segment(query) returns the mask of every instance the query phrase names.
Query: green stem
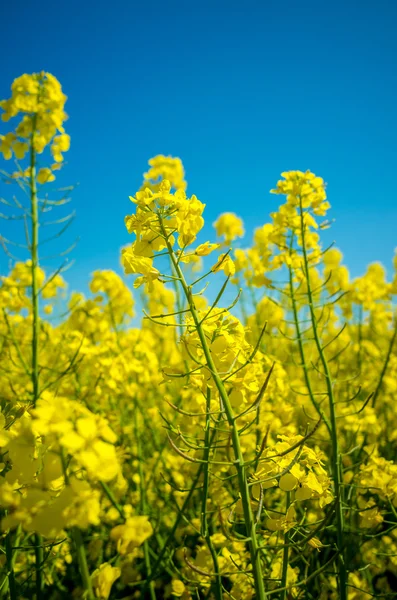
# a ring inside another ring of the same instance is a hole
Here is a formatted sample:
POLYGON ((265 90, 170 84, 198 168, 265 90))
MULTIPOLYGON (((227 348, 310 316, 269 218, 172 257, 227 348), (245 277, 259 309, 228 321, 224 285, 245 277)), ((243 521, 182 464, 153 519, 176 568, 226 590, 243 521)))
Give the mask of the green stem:
MULTIPOLYGON (((174 537, 175 533, 192 497, 197 486, 203 471, 204 463, 200 463, 199 467, 195 476, 190 489, 181 507, 177 507, 178 511, 175 522, 162 546, 159 554, 153 566, 151 577, 145 583, 142 593, 143 597, 150 581, 158 575, 158 569, 174 537)), ((215 429, 212 433, 209 446, 211 446, 215 436, 215 429)))
POLYGON ((362 331, 363 327, 363 308, 361 304, 359 308, 358 321, 358 343, 357 364, 358 370, 361 375, 362 361, 362 347, 363 335, 362 331))
POLYGON ((307 286, 307 294, 314 340, 318 351, 325 377, 329 404, 331 435, 332 455, 331 459, 334 489, 336 500, 336 520, 338 555, 339 595, 340 600, 347 600, 347 572, 345 558, 344 527, 343 500, 343 488, 341 464, 341 460, 337 428, 337 421, 332 378, 327 360, 324 353, 318 331, 311 285, 310 270, 307 252, 305 236, 305 227, 303 212, 302 201, 300 197, 300 218, 302 242, 302 250, 304 262, 304 270, 307 286))
POLYGON ((382 369, 380 376, 372 401, 372 406, 374 407, 382 385, 385 373, 386 373, 388 366, 392 353, 393 347, 396 340, 397 334, 397 314, 395 320, 395 324, 393 333, 390 342, 388 349, 387 355, 382 369))
POLYGON ((167 538, 158 556, 156 561, 153 566, 151 576, 145 584, 145 586, 143 589, 143 597, 150 581, 155 578, 158 574, 158 569, 174 537, 175 533, 190 501, 196 488, 202 473, 204 463, 201 463, 198 469, 195 477, 192 483, 192 486, 189 491, 181 507, 180 508, 173 526, 169 533, 167 538))
POLYGON ((10 596, 10 600, 17 600, 18 596, 17 596, 15 576, 14 570, 13 566, 14 566, 13 554, 11 538, 11 532, 9 532, 6 537, 5 541, 6 557, 6 562, 8 574, 8 584, 10 596))
POLYGON ((289 286, 293 315, 297 338, 301 364, 303 370, 306 388, 307 388, 311 402, 326 425, 330 434, 331 432, 331 427, 328 418, 317 401, 314 394, 309 374, 309 370, 306 359, 304 348, 302 335, 299 320, 298 310, 293 282, 293 275, 292 268, 289 266, 289 286))
MULTIPOLYGON (((88 567, 84 543, 80 529, 77 527, 71 527, 71 536, 75 546, 79 570, 85 592, 85 600, 95 600, 95 596, 93 591, 91 578, 88 567)), ((67 472, 66 458, 64 453, 62 450, 60 456, 66 485, 69 485, 69 476, 67 472)))
POLYGON ((159 218, 163 235, 166 242, 168 251, 185 295, 200 341, 204 354, 206 362, 218 391, 220 396, 231 432, 232 442, 238 479, 239 489, 242 503, 247 536, 249 539, 249 546, 257 600, 264 600, 266 596, 263 579, 262 570, 259 552, 259 546, 256 534, 256 523, 251 506, 246 469, 240 443, 238 428, 228 394, 214 363, 201 322, 195 307, 190 287, 187 285, 184 275, 176 258, 169 240, 160 216, 159 218))
MULTIPOLYGON (((39 375, 39 365, 38 361, 39 355, 39 289, 37 277, 37 270, 39 265, 38 250, 39 228, 36 174, 36 152, 34 146, 36 130, 36 116, 34 116, 32 123, 32 132, 30 148, 30 190, 31 212, 31 242, 30 246, 31 262, 31 275, 32 281, 31 285, 32 299, 32 359, 31 368, 32 390, 32 400, 33 406, 36 406, 40 394, 39 375)), ((44 559, 43 546, 43 541, 41 535, 37 533, 35 536, 35 559, 36 581, 36 592, 37 600, 41 600, 44 589, 43 566, 44 559)))
MULTIPOLYGON (((138 424, 138 409, 136 406, 134 413, 135 441, 137 449, 139 483, 140 501, 140 507, 142 515, 146 515, 147 511, 146 496, 145 492, 144 477, 141 452, 140 435, 138 424)), ((149 545, 147 540, 144 541, 143 546, 144 559, 147 577, 149 580, 149 591, 151 600, 156 600, 156 596, 153 579, 151 579, 151 575, 152 571, 151 566, 151 561, 149 551, 149 545)))
POLYGON ((82 579, 83 587, 85 591, 85 596, 86 600, 94 600, 95 596, 93 591, 91 579, 88 567, 84 544, 84 543, 80 529, 76 527, 73 527, 72 532, 72 536, 74 541, 78 563, 80 575, 82 579))
MULTIPOLYGON (((289 531, 286 531, 284 535, 283 561, 282 565, 281 586, 282 590, 280 596, 280 600, 285 600, 287 596, 287 581, 289 558, 289 531)), ((286 515, 290 505, 290 492, 286 492, 286 515)))
POLYGON ((237 276, 237 288, 242 290, 240 298, 240 302, 241 312, 243 320, 244 325, 248 327, 248 314, 245 299, 245 291, 243 290, 243 286, 239 276, 238 278, 237 276))
POLYGON ((213 562, 215 575, 215 600, 223 600, 223 591, 220 571, 219 569, 218 556, 214 547, 213 543, 211 539, 211 534, 210 536, 209 532, 206 538, 206 542, 208 546, 213 562))
MULTIPOLYGON (((183 335, 182 318, 183 305, 182 304, 179 288, 177 281, 177 280, 173 279, 172 283, 174 288, 176 301, 176 307, 179 314, 178 314, 177 318, 179 327, 178 326, 180 338, 183 335)), ((171 267, 173 271, 174 276, 175 274, 175 270, 174 270, 172 262, 171 263, 171 267)))
POLYGON ((37 276, 37 269, 39 264, 38 255, 38 242, 39 230, 38 207, 37 194, 36 171, 36 154, 34 146, 36 123, 36 116, 33 119, 31 143, 30 148, 30 187, 31 215, 32 225, 30 250, 31 256, 32 295, 32 366, 31 373, 33 389, 33 405, 35 406, 39 397, 40 392, 39 385, 39 367, 38 363, 39 345, 39 292, 37 276))
POLYGON ((42 537, 38 532, 35 536, 35 560, 36 582, 36 592, 37 600, 41 600, 43 596, 44 587, 43 568, 44 559, 43 542, 42 537))
POLYGON ((219 569, 218 557, 212 541, 210 528, 208 523, 207 510, 207 505, 209 493, 210 472, 209 468, 209 464, 211 445, 211 430, 210 426, 211 420, 210 414, 211 408, 211 392, 210 388, 207 388, 206 407, 206 417, 204 449, 204 478, 203 485, 202 508, 202 519, 201 534, 205 539, 213 561, 215 576, 215 596, 216 600, 223 600, 223 594, 221 576, 219 569))
POLYGON ((101 487, 111 503, 118 512, 121 518, 125 520, 125 516, 123 508, 117 501, 112 491, 109 487, 105 482, 100 482, 101 487))
POLYGON ((204 452, 203 461, 204 459, 203 468, 204 472, 203 481, 202 506, 201 515, 201 534, 205 539, 208 534, 208 529, 207 506, 209 491, 209 469, 210 447, 211 442, 210 437, 210 414, 211 390, 207 387, 206 408, 206 419, 204 443, 204 452))

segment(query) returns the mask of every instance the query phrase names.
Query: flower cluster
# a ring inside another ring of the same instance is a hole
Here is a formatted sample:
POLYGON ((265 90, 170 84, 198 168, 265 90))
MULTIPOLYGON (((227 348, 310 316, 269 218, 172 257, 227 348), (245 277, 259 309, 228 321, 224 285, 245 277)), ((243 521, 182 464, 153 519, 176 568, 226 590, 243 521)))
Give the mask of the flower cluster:
MULTIPOLYGON (((51 73, 41 72, 29 75, 25 74, 14 80, 11 89, 12 94, 10 98, 0 102, 0 106, 3 110, 2 120, 7 122, 14 117, 22 116, 15 130, 0 136, 1 145, 0 150, 6 160, 12 159, 13 154, 18 161, 24 158, 30 147, 39 154, 43 152, 46 147, 50 146, 52 157, 55 162, 51 167, 44 167, 39 170, 37 181, 42 184, 55 180, 54 171, 59 169, 64 159, 62 154, 70 149, 70 137, 65 132, 63 124, 67 117, 64 108, 67 98, 63 93, 59 82, 51 73)), ((20 169, 14 176, 28 178, 30 175, 30 167, 25 170, 20 169)))

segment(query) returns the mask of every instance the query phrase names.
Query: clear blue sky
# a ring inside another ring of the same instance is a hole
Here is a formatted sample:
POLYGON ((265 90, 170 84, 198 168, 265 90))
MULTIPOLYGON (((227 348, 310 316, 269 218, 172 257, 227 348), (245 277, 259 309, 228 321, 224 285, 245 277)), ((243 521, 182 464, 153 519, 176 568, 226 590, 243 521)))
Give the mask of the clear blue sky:
MULTIPOLYGON (((73 287, 81 287, 95 268, 118 268, 119 248, 132 239, 125 232, 123 218, 133 208, 127 197, 138 189, 148 158, 158 153, 180 156, 185 164, 190 191, 207 204, 205 216, 210 225, 221 212, 233 210, 243 217, 248 233, 265 222, 279 199, 267 193, 285 169, 310 169, 326 179, 335 224, 325 240, 336 239, 354 276, 362 273, 367 262, 381 260, 389 269, 397 240, 397 115, 397 4, 396 0, 265 1, 130 1, 94 2, 85 0, 62 2, 17 0, 2 7, 1 66, 0 97, 8 97, 11 81, 21 73, 46 70, 57 76, 69 98, 67 130, 73 140, 62 182, 80 182, 72 201, 78 213, 73 233, 82 237, 73 255, 77 262, 67 276, 73 287)), ((212 236, 210 227, 203 238, 212 236)))

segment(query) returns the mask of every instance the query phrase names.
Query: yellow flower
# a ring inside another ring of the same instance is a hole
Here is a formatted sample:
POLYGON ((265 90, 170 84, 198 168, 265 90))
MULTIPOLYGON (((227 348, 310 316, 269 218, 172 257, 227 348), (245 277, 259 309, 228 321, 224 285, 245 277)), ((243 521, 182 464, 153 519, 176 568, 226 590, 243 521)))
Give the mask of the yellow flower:
POLYGON ((178 243, 181 248, 184 248, 194 242, 198 233, 202 228, 204 224, 204 220, 202 216, 205 206, 194 194, 190 199, 184 200, 181 201, 176 217, 177 230, 179 234, 178 243))
POLYGON ((219 248, 219 244, 209 243, 211 242, 205 242, 205 243, 198 246, 195 251, 195 254, 199 256, 206 256, 208 255, 215 250, 219 248))
POLYGON ((6 158, 11 158, 10 135, 14 143, 13 149, 17 158, 23 158, 28 148, 28 141, 31 135, 33 126, 33 116, 36 127, 36 134, 34 138, 34 148, 40 154, 49 143, 54 140, 52 148, 56 162, 62 160, 61 152, 69 149, 70 139, 64 132, 63 123, 67 117, 64 111, 64 106, 67 98, 63 93, 59 82, 51 73, 40 72, 42 73, 24 74, 15 79, 11 87, 11 97, 0 102, 0 106, 3 110, 2 120, 7 121, 20 114, 22 118, 14 133, 8 133, 2 141, 1 150, 6 158), (56 136, 58 131, 61 136, 56 136))
POLYGON ((37 176, 37 180, 40 184, 44 184, 55 180, 55 176, 49 168, 45 167, 40 169, 37 176))
POLYGON ((92 582, 93 587, 95 591, 96 597, 102 600, 108 600, 112 586, 115 581, 120 577, 121 573, 121 569, 117 567, 113 567, 110 563, 102 563, 100 567, 93 572, 91 576, 92 582))
POLYGON ((283 491, 287 491, 287 492, 291 491, 295 489, 298 483, 298 480, 291 473, 287 473, 281 477, 279 481, 279 486, 283 491))
POLYGON ((238 237, 242 237, 244 234, 244 229, 243 222, 238 216, 233 213, 224 213, 220 215, 214 225, 218 237, 224 237, 225 244, 228 244, 238 237))
POLYGON ((181 580, 177 579, 173 579, 171 585, 171 592, 173 596, 177 597, 181 597, 185 590, 186 589, 184 584, 181 580))
POLYGON ((141 274, 142 276, 135 281, 134 287, 138 287, 145 283, 151 284, 154 280, 159 279, 160 273, 153 265, 153 260, 148 257, 137 256, 134 252, 133 248, 122 250, 122 261, 124 268, 126 274, 141 274))
POLYGON ((317 538, 316 537, 312 537, 308 540, 308 544, 315 549, 317 549, 319 552, 324 546, 321 541, 317 538))
POLYGON ((229 254, 228 255, 222 254, 219 258, 217 262, 211 269, 212 272, 217 272, 221 270, 228 276, 233 276, 235 273, 235 265, 229 254))
POLYGON ((113 528, 110 535, 113 540, 117 542, 117 548, 119 553, 123 555, 129 553, 135 548, 141 546, 145 540, 149 538, 153 533, 153 529, 149 521, 147 516, 135 516, 127 519, 124 525, 119 525, 113 528))
POLYGON ((179 157, 174 157, 161 155, 157 155, 149 160, 150 170, 144 174, 144 183, 142 187, 148 186, 154 191, 158 190, 163 180, 167 180, 172 188, 185 190, 187 185, 184 179, 184 170, 182 162, 179 157))
POLYGON ((25 155, 29 148, 29 145, 25 142, 17 141, 13 143, 13 150, 17 159, 23 159, 25 155))
POLYGON ((70 147, 70 136, 66 134, 62 134, 54 137, 51 147, 51 152, 56 163, 59 163, 63 161, 63 157, 62 153, 68 151, 70 147))
POLYGON ((1 144, 0 147, 0 151, 2 152, 4 159, 8 160, 12 158, 12 153, 13 143, 16 138, 15 134, 11 133, 9 133, 4 136, 2 134, 0 137, 1 144))
POLYGON ((324 214, 329 207, 329 203, 325 203, 326 197, 325 184, 322 178, 318 177, 309 171, 304 172, 300 171, 288 171, 281 174, 284 180, 278 181, 276 189, 271 190, 271 193, 286 195, 288 204, 299 206, 301 202, 303 208, 311 207, 317 211, 317 214, 324 214))

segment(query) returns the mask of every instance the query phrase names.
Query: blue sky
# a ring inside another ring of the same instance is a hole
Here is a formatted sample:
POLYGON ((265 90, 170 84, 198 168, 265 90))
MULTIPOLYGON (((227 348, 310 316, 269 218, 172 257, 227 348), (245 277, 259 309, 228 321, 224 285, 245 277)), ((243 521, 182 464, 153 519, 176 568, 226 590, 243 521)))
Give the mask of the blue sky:
MULTIPOLYGON (((185 164, 190 193, 195 193, 207 206, 205 214, 208 227, 201 241, 213 236, 210 225, 219 213, 232 210, 245 219, 248 243, 253 229, 267 221, 269 213, 277 208, 277 197, 268 194, 284 169, 310 169, 325 178, 335 223, 324 241, 335 240, 354 276, 362 273, 367 262, 379 260, 389 269, 397 242, 396 161, 397 41, 397 4, 394 0, 276 1, 171 1, 55 2, 18 0, 1 8, 4 26, 0 42, 2 60, 0 98, 8 97, 11 81, 23 72, 46 70, 57 76, 69 98, 66 108, 70 118, 66 125, 73 141, 61 183, 80 183, 72 198, 77 215, 72 234, 82 238, 72 256, 77 260, 67 276, 72 288, 84 288, 89 274, 97 268, 119 268, 119 248, 131 239, 124 230, 123 217, 133 208, 127 197, 138 189, 149 158, 158 153, 180 156, 185 164)), ((3 271, 6 264, 3 257, 0 264, 3 271)))

